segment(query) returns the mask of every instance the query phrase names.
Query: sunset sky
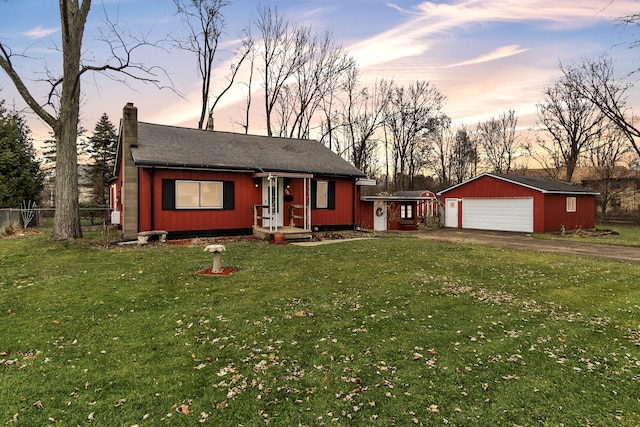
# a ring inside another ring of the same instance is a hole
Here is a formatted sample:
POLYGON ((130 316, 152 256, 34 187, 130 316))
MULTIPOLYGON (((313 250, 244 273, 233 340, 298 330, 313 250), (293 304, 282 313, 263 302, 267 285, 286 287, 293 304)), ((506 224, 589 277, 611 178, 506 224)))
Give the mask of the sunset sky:
MULTIPOLYGON (((365 82, 384 77, 408 84, 417 79, 431 81, 446 97, 446 111, 455 123, 474 127, 478 122, 514 108, 522 128, 535 124, 536 103, 540 101, 543 88, 560 77, 559 63, 568 64, 607 53, 614 59, 617 72, 621 77, 640 67, 640 49, 630 50, 627 44, 640 35, 614 19, 640 10, 637 0, 395 0, 282 0, 274 3, 290 22, 310 24, 318 32, 330 29, 335 38, 358 62, 365 82)), ((129 87, 95 74, 84 76, 81 113, 82 125, 91 133, 101 114, 105 111, 117 127, 124 103, 133 102, 139 109, 139 119, 143 121, 191 127, 196 125, 199 112, 199 82, 194 54, 175 50, 145 49, 139 59, 148 64, 164 68, 171 77, 175 91, 135 82, 129 87)), ((51 0, 0 0, 0 40, 12 49, 16 66, 40 102, 45 103, 49 86, 39 81, 47 78, 46 70, 59 71, 61 56, 54 51, 61 45, 58 3, 51 0)), ((182 35, 184 29, 171 0, 94 0, 85 35, 84 58, 100 62, 108 55, 104 44, 97 42, 99 28, 104 26, 106 12, 110 20, 135 35, 147 34, 150 40, 182 35)), ((239 35, 255 18, 258 0, 236 0, 223 10, 226 21, 225 48, 233 47, 239 35)), ((240 131, 241 102, 246 94, 241 84, 226 96, 216 114, 216 129, 240 131)), ((0 70, 0 96, 8 107, 24 108, 24 104, 6 75, 0 70)), ((47 129, 33 114, 25 113, 36 139, 47 138, 47 129)), ((258 108, 253 111, 251 133, 264 134, 264 116, 258 108)), ((640 97, 633 97, 631 104, 640 109, 640 97)), ((223 75, 229 65, 221 62, 219 68, 223 75)))

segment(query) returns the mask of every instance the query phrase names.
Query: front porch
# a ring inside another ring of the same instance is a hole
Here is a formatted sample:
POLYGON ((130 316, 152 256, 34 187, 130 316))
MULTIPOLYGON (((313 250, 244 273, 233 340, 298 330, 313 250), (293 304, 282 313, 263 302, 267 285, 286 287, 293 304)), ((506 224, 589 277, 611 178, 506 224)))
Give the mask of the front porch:
POLYGON ((283 233, 285 241, 311 240, 312 236, 312 231, 297 227, 287 226, 283 226, 279 227, 275 230, 272 230, 268 227, 257 227, 257 226, 253 228, 253 236, 257 237, 263 240, 275 240, 274 237, 275 233, 283 233))
POLYGON ((262 198, 263 204, 253 206, 253 235, 264 240, 279 240, 274 238, 277 233, 283 234, 285 240, 310 240, 312 236, 311 227, 311 179, 313 175, 307 174, 272 172, 262 172, 252 175, 256 179, 260 179, 262 183, 262 198))

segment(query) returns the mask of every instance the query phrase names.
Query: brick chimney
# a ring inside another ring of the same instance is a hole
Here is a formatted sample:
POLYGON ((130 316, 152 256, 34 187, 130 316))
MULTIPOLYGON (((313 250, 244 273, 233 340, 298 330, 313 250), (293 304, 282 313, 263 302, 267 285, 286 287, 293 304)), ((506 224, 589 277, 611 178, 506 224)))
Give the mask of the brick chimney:
POLYGON ((123 171, 122 194, 122 224, 123 236, 125 240, 137 239, 139 207, 138 202, 138 171, 133 159, 131 148, 137 146, 138 142, 138 130, 137 109, 133 103, 127 103, 123 109, 122 130, 122 165, 123 171))

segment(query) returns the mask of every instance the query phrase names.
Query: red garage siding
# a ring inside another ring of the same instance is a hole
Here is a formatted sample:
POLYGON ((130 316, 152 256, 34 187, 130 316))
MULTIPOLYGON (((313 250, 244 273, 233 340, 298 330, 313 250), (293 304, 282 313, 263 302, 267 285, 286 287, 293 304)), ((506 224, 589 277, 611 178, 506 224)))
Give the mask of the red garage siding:
POLYGON ((544 231, 549 232, 558 231, 562 225, 566 230, 583 229, 590 229, 595 228, 595 197, 591 196, 584 196, 576 195, 576 212, 567 212, 566 207, 566 201, 567 197, 575 197, 571 195, 546 195, 544 207, 545 215, 545 219, 544 231))
MULTIPOLYGON (((544 194, 538 191, 486 176, 484 176, 466 184, 446 192, 443 198, 456 198, 460 199, 469 198, 514 198, 533 197, 534 201, 534 222, 533 226, 535 231, 539 231, 544 230, 545 226, 544 221, 544 194)), ((458 205, 459 227, 461 227, 464 200, 458 205)))
MULTIPOLYGON (((563 227, 567 230, 583 228, 590 229, 595 227, 595 193, 563 183, 559 184, 562 190, 553 190, 545 189, 517 182, 518 178, 507 175, 496 175, 486 174, 439 193, 443 202, 450 198, 462 200, 458 205, 459 225, 461 228, 464 199, 475 198, 522 198, 529 197, 533 198, 533 232, 557 232, 563 227), (567 212, 566 197, 576 197, 576 212, 567 212)), ((546 185, 544 181, 536 181, 546 185)), ((555 189, 559 185, 555 181, 555 189)))

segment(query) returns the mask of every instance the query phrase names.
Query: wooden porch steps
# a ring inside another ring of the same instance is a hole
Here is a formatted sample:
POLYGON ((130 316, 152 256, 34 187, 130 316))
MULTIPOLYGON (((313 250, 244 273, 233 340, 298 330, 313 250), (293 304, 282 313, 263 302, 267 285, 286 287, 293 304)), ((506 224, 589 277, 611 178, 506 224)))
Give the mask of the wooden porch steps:
POLYGON ((282 227, 278 227, 276 231, 272 232, 268 229, 270 228, 256 227, 253 228, 253 236, 257 237, 263 240, 274 240, 273 235, 277 232, 284 234, 285 241, 294 241, 311 240, 312 236, 312 231, 296 227, 286 226, 282 227))

